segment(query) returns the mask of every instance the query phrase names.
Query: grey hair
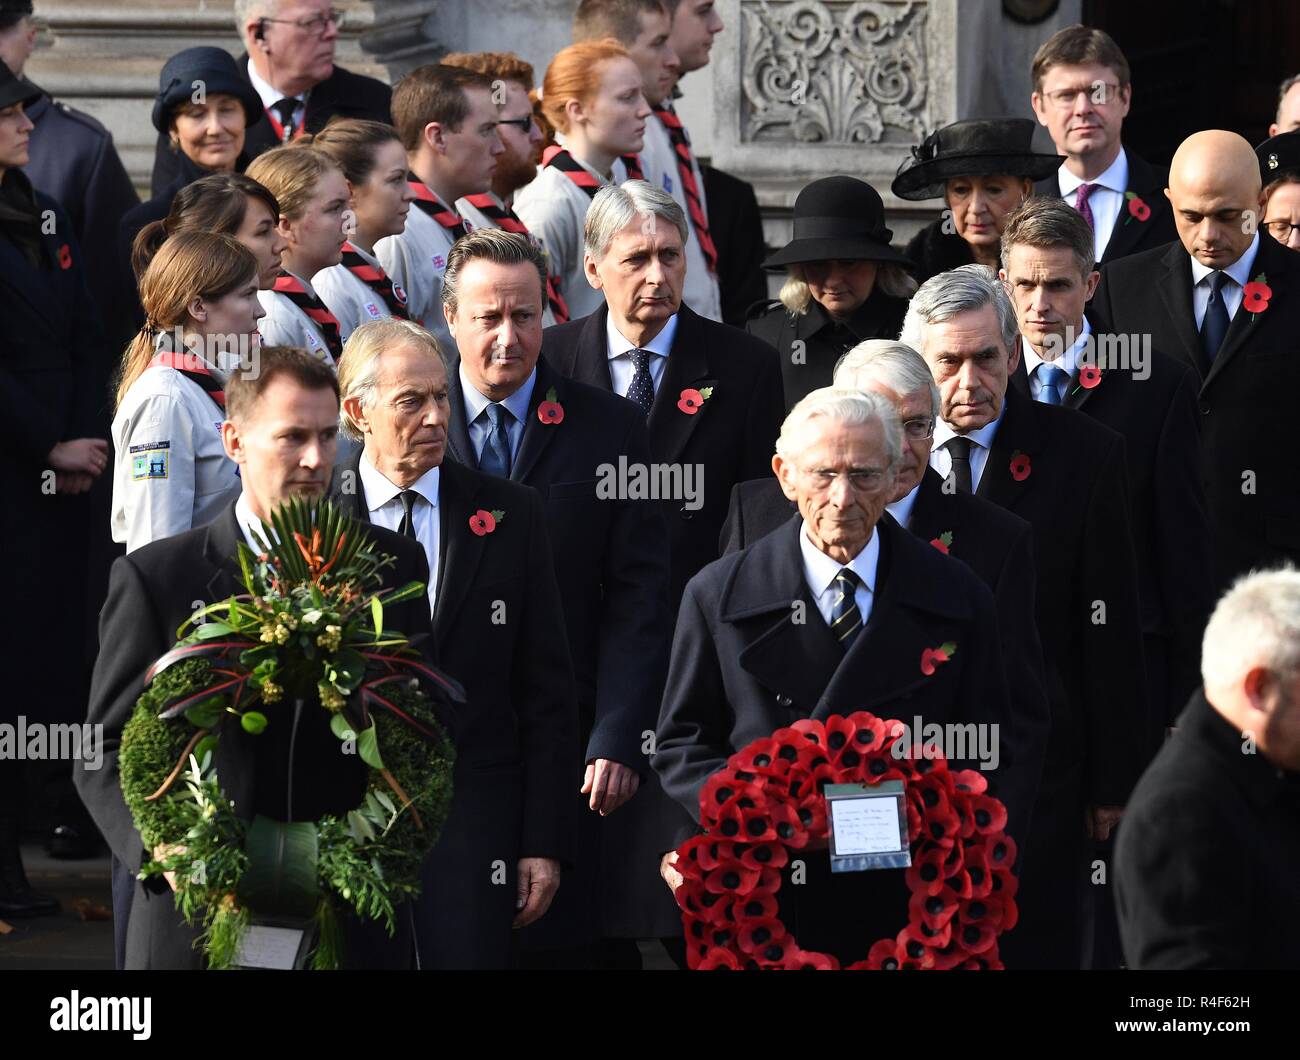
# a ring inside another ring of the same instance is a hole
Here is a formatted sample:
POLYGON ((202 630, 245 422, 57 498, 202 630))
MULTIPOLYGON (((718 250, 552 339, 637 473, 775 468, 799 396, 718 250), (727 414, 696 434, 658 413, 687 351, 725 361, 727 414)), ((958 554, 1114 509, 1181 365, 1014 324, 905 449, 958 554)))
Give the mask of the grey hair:
POLYGON ((914 348, 899 341, 873 339, 859 343, 840 358, 834 370, 833 383, 836 388, 863 390, 863 376, 873 379, 895 391, 900 398, 923 389, 929 394, 932 416, 938 419, 940 407, 940 395, 927 363, 914 348))
POLYGON ((1201 673, 1206 688, 1227 688, 1238 682, 1253 668, 1262 667, 1286 679, 1300 673, 1300 572, 1290 566, 1279 569, 1254 572, 1238 580, 1220 600, 1206 626, 1202 643, 1201 673))
POLYGON ((413 345, 437 356, 446 368, 446 356, 437 339, 422 327, 412 321, 396 318, 366 322, 351 332, 337 366, 340 395, 340 429, 347 438, 363 441, 363 434, 354 420, 342 406, 343 400, 356 396, 363 407, 372 407, 375 399, 381 354, 386 350, 403 345, 413 345))
POLYGON ((1275 122, 1280 122, 1285 98, 1291 88, 1300 83, 1300 74, 1296 74, 1288 78, 1281 83, 1279 91, 1277 110, 1275 117, 1275 122))
POLYGON ((465 266, 476 260, 484 260, 501 265, 531 264, 539 275, 540 308, 545 309, 547 277, 547 263, 542 251, 524 235, 493 228, 480 228, 457 240, 448 253, 443 275, 442 292, 442 303, 454 317, 458 309, 458 295, 459 277, 465 266))
POLYGON ((604 257, 616 236, 640 216, 647 219, 650 215, 659 216, 676 227, 684 245, 689 237, 685 212, 672 196, 643 180, 630 180, 620 185, 608 185, 597 193, 588 209, 584 227, 585 252, 598 262, 604 257))
MULTIPOLYGON (((797 263, 788 266, 788 276, 779 294, 779 298, 791 315, 800 316, 806 314, 814 298, 807 283, 803 264, 797 263)), ((917 289, 917 282, 903 267, 892 263, 880 263, 872 292, 879 290, 882 294, 905 299, 910 298, 917 289)))
POLYGON ((969 264, 934 276, 921 285, 909 304, 899 340, 924 354, 924 336, 927 325, 941 323, 961 313, 992 305, 996 312, 1003 347, 1008 356, 1015 348, 1019 332, 1014 308, 1003 286, 991 268, 977 264, 969 264))
POLYGON ((237 33, 243 42, 245 27, 249 19, 264 17, 273 17, 275 13, 277 0, 235 0, 233 8, 237 33))
POLYGON ((796 403, 784 420, 776 445, 776 453, 786 460, 794 460, 804 447, 796 441, 812 421, 822 418, 848 427, 880 422, 891 474, 902 460, 902 429, 893 403, 876 393, 832 387, 824 387, 813 391, 796 403))
POLYGON ((1041 249, 1064 247, 1071 251, 1081 275, 1086 279, 1093 270, 1095 262, 1095 243, 1093 230, 1081 213, 1059 196, 1035 196, 1026 200, 1008 218, 1000 242, 1000 259, 1003 270, 1007 270, 1010 250, 1018 245, 1041 249))

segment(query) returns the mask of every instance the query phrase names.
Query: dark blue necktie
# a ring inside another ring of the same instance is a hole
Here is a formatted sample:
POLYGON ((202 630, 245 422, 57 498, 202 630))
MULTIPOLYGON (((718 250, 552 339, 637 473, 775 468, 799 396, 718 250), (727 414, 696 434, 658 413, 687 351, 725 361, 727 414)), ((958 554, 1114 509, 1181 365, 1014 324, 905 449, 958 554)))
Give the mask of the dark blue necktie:
POLYGON ((1039 384, 1039 392, 1036 400, 1042 403, 1057 406, 1062 405, 1061 384, 1069 379, 1068 373, 1056 365, 1043 362, 1038 365, 1035 370, 1035 376, 1039 384))
POLYGON ((397 532, 407 537, 416 538, 413 520, 413 512, 414 504, 419 495, 413 490, 402 490, 398 496, 403 509, 403 516, 397 532))
POLYGON ((507 418, 512 416, 508 409, 495 401, 487 405, 484 411, 490 422, 490 430, 480 457, 479 468, 483 472, 503 478, 509 478, 511 463, 511 448, 507 425, 507 418))
POLYGON ((830 628, 846 651, 862 627, 862 615, 855 598, 855 592, 860 582, 859 576, 846 566, 836 575, 834 583, 837 594, 832 609, 830 628))
POLYGON ((626 397, 639 405, 648 417, 654 401, 654 386, 649 367, 650 352, 642 349, 634 349, 628 352, 634 364, 634 373, 627 392, 626 397))
POLYGON ((1222 294, 1223 287, 1230 278, 1220 271, 1214 271, 1207 277, 1210 293, 1200 333, 1204 355, 1203 370, 1207 375, 1221 346, 1229 326, 1230 320, 1222 294))

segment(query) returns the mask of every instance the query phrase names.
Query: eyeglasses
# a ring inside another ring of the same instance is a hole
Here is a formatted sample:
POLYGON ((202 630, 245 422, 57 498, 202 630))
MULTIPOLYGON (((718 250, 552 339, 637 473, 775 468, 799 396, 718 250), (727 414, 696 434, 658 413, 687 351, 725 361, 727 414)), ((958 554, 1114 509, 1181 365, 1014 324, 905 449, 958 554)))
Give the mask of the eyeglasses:
POLYGON ((1118 98, 1119 84, 1098 81, 1086 86, 1062 89, 1043 93, 1043 97, 1054 107, 1059 110, 1065 110, 1073 107, 1077 98, 1081 93, 1087 95, 1092 104, 1102 106, 1115 102, 1118 98))
POLYGON ((852 489, 858 493, 871 493, 880 489, 887 478, 886 472, 879 469, 872 469, 840 473, 824 469, 801 469, 807 478, 820 490, 829 490, 841 474, 846 474, 852 489))
POLYGON ((291 24, 306 32, 318 35, 323 35, 327 25, 332 24, 337 28, 342 26, 347 13, 339 9, 332 9, 327 12, 319 14, 308 19, 292 20, 266 18, 261 21, 269 23, 291 24))
POLYGON ((497 127, 503 125, 510 126, 517 126, 523 134, 529 133, 534 126, 535 122, 534 117, 530 114, 529 116, 513 119, 502 119, 498 120, 494 123, 497 127))
POLYGON ((1278 220, 1274 221, 1264 221, 1263 226, 1276 241, 1287 242, 1292 231, 1300 230, 1300 223, 1292 223, 1287 221, 1278 220))
POLYGON ((903 421, 902 426, 907 438, 914 440, 921 440, 932 437, 935 429, 935 419, 931 417, 918 417, 903 421))

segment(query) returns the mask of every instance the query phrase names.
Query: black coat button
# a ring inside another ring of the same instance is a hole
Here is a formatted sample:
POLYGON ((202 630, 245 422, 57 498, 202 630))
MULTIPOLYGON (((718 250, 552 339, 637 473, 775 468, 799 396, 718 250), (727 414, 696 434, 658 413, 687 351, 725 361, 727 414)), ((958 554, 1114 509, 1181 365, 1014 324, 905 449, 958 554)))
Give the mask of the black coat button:
POLYGON ((689 521, 694 517, 694 512, 690 510, 685 506, 680 509, 680 513, 683 520, 689 521))

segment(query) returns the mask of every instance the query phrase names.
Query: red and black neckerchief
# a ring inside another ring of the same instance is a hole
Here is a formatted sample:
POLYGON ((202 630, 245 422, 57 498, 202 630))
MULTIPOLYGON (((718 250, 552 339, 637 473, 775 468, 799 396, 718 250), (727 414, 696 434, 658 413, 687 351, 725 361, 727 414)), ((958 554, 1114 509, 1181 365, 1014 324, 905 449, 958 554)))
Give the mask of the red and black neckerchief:
MULTIPOLYGON (((510 207, 502 206, 489 192, 467 196, 467 201, 495 223, 501 230, 531 237, 526 226, 510 207)), ((567 306, 560 292, 556 277, 548 273, 546 288, 547 298, 556 324, 568 322, 569 317, 567 306)))
POLYGON ((599 179, 583 166, 564 148, 554 143, 544 151, 542 158, 543 168, 553 167, 564 173, 575 185, 583 190, 589 197, 594 198, 602 183, 599 179))
POLYGON ((633 153, 620 156, 620 160, 623 162, 628 180, 643 180, 644 178, 638 154, 633 153))
POLYGON ((171 350, 164 350, 157 353, 151 361, 150 366, 170 367, 192 381, 206 392, 224 414, 226 403, 223 383, 217 379, 208 366, 196 355, 188 353, 179 354, 171 350))
POLYGON ((463 218, 452 208, 448 206, 421 181, 408 174, 408 185, 416 197, 415 205, 451 234, 453 241, 466 235, 468 231, 463 218))
POLYGON ((406 293, 400 285, 389 277, 383 269, 367 260, 349 241, 342 248, 342 265, 382 299, 393 317, 401 319, 409 319, 406 293))
POLYGON ((652 108, 668 132, 676 159, 680 182, 687 201, 689 215, 710 272, 716 272, 717 262, 717 251, 711 236, 693 165, 693 157, 685 130, 680 119, 670 106, 659 105, 652 108))
POLYGON ((343 346, 339 321, 319 298, 308 292, 301 282, 291 274, 282 271, 275 281, 274 291, 283 294, 317 325, 325 340, 326 345, 335 363, 340 359, 343 346))

